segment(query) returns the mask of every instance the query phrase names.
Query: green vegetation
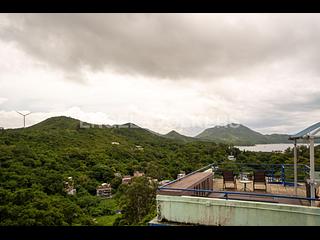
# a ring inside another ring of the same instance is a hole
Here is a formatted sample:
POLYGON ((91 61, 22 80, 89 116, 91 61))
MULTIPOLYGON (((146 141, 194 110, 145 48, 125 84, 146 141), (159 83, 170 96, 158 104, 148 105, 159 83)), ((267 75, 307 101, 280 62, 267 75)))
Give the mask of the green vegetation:
POLYGON ((156 194, 157 184, 149 180, 145 177, 138 177, 133 180, 132 184, 128 185, 122 185, 119 191, 120 196, 119 201, 124 213, 122 218, 116 219, 118 220, 114 225, 144 225, 154 217, 156 216, 156 203, 155 198, 156 194))
POLYGON ((168 139, 156 135, 142 128, 85 128, 81 128, 78 120, 65 117, 55 117, 26 129, 11 129, 0 132, 0 161, 1 165, 0 184, 0 225, 95 225, 93 218, 108 215, 112 208, 104 205, 105 200, 96 196, 96 187, 103 182, 110 182, 115 194, 121 183, 121 178, 115 176, 115 172, 124 175, 132 175, 136 169, 145 172, 147 176, 161 180, 166 179, 174 179, 181 170, 189 172, 215 161, 223 161, 229 146, 203 142, 186 143, 168 139), (67 195, 64 190, 64 183, 71 175, 78 193, 74 196, 67 195), (143 146, 143 151, 137 149, 136 145, 143 146), (111 142, 119 142, 119 145, 112 145, 111 142))
POLYGON ((100 216, 95 218, 95 225, 102 226, 113 226, 114 223, 117 218, 121 218, 121 214, 117 214, 116 211, 117 209, 118 211, 118 205, 117 201, 113 198, 111 199, 107 199, 103 200, 103 202, 104 206, 110 211, 105 212, 106 215, 100 216))
MULTIPOLYGON (((142 225, 155 216, 155 187, 145 178, 136 178, 130 186, 121 185, 121 179, 114 174, 119 173, 123 175, 132 175, 136 170, 145 172, 147 177, 156 178, 160 181, 164 179, 175 179, 180 170, 188 173, 211 163, 222 163, 228 161, 226 156, 232 153, 237 156, 237 162, 248 163, 292 163, 292 151, 290 150, 283 154, 279 153, 259 153, 241 152, 226 145, 202 141, 188 142, 165 138, 142 128, 80 128, 79 121, 65 117, 55 117, 26 129, 12 129, 1 131, 0 137, 0 225, 138 225, 142 225), (111 183, 114 195, 113 199, 103 199, 96 196, 96 187, 104 182, 111 183), (64 189, 64 183, 71 176, 77 191, 77 195, 67 195, 64 189), (114 214, 117 209, 123 210, 123 214, 114 214), (142 146, 143 150, 136 149, 136 145, 142 146), (110 142, 119 142, 119 145, 114 145, 110 142)), ((308 163, 308 151, 301 147, 299 154, 299 163, 308 163)), ((320 157, 320 150, 318 146, 315 152, 318 165, 320 157)))
POLYGON ((98 217, 96 219, 97 222, 96 225, 101 226, 114 226, 114 222, 115 222, 117 218, 121 218, 121 214, 112 214, 114 215, 109 215, 98 217))

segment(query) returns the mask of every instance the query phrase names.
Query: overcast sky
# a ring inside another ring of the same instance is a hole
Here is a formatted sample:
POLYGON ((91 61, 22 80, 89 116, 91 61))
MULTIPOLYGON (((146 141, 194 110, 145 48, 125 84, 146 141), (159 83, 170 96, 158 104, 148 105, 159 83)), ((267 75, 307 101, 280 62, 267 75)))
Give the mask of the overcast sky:
POLYGON ((22 118, 15 111, 33 112, 27 118, 27 127, 49 117, 63 115, 94 123, 110 124, 132 122, 140 126, 162 133, 166 133, 173 129, 190 136, 198 134, 205 128, 234 122, 243 124, 261 133, 294 133, 320 120, 320 14, 315 14, 0 14, 0 126, 7 128, 22 127, 22 118))

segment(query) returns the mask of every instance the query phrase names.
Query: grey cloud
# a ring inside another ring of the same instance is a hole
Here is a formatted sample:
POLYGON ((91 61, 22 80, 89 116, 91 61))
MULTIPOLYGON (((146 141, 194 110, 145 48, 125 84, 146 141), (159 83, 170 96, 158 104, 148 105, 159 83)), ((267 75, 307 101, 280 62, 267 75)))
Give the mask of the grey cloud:
POLYGON ((251 71, 256 66, 263 66, 286 59, 304 57, 303 65, 318 73, 318 68, 314 62, 319 56, 319 41, 320 19, 318 15, 288 15, 266 14, 259 15, 241 14, 206 14, 200 15, 184 14, 20 14, 8 14, 9 24, 0 28, 0 39, 14 42, 27 53, 52 66, 63 70, 74 79, 80 71, 81 67, 85 66, 97 71, 107 68, 123 73, 139 74, 147 76, 173 79, 186 78, 200 78, 211 79, 217 77, 229 75, 236 75, 246 71, 251 71))
POLYGON ((320 109, 320 91, 316 91, 318 92, 311 94, 304 100, 299 100, 295 99, 295 96, 292 96, 292 99, 290 103, 280 103, 282 102, 277 103, 275 107, 282 110, 283 112, 287 112, 298 111, 303 113, 308 112, 309 112, 320 109))
MULTIPOLYGON (((252 113, 250 119, 246 119, 243 123, 255 129, 266 129, 275 127, 279 129, 279 132, 284 133, 288 133, 287 129, 289 129, 292 133, 298 130, 302 127, 307 126, 315 122, 319 121, 319 118, 314 118, 310 117, 310 113, 315 113, 319 111, 320 102, 319 91, 309 96, 303 100, 295 99, 293 95, 291 99, 282 99, 285 101, 274 101, 270 104, 270 108, 258 109, 252 113), (286 129, 281 129, 281 126, 286 126, 286 129)), ((270 130, 267 132, 272 133, 270 130)))

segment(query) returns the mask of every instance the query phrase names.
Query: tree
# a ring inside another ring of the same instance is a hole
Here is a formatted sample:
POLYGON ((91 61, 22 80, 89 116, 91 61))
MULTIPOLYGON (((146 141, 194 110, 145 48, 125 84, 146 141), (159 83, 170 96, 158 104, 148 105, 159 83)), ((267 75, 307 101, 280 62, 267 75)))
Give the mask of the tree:
POLYGON ((111 181, 111 185, 113 190, 117 190, 119 186, 120 186, 122 182, 122 178, 120 177, 114 177, 111 181))
POLYGON ((91 176, 92 177, 99 181, 106 182, 110 182, 111 180, 114 176, 114 174, 110 167, 107 166, 102 164, 98 164, 92 167, 91 176))
POLYGON ((149 180, 145 177, 138 177, 133 179, 133 182, 128 186, 125 189, 119 200, 120 205, 123 211, 123 219, 122 224, 135 225, 141 221, 149 214, 155 211, 156 207, 156 202, 155 198, 157 185, 149 182, 149 180))

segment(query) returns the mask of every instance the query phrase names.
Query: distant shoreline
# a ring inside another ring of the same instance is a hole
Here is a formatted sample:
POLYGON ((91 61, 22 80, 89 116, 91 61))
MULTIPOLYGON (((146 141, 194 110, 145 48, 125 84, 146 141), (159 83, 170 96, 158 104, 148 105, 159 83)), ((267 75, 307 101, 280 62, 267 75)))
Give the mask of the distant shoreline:
MULTIPOLYGON (((288 147, 293 148, 294 145, 290 143, 277 143, 273 144, 262 144, 248 145, 244 145, 240 146, 240 145, 233 147, 240 149, 241 151, 245 151, 262 152, 284 152, 288 147)), ((298 145, 307 145, 307 143, 298 143, 298 145)), ((316 143, 315 146, 319 145, 319 143, 316 143)))

